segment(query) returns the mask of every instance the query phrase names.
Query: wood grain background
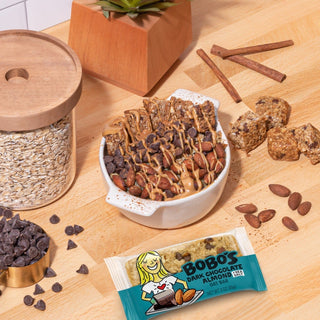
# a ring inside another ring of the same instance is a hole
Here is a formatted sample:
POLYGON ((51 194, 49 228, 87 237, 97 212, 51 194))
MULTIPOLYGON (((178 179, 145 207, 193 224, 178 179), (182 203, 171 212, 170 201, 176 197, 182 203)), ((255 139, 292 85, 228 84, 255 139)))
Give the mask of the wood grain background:
MULTIPOLYGON (((120 214, 118 210, 105 202, 106 193, 98 163, 98 152, 103 126, 115 115, 119 115, 126 109, 141 106, 142 98, 109 84, 85 75, 83 81, 83 94, 76 109, 77 123, 77 174, 73 186, 65 196, 45 208, 20 213, 22 217, 38 223, 49 233, 55 244, 52 267, 59 275, 55 278, 46 278, 39 283, 47 292, 35 298, 45 300, 48 308, 44 313, 22 304, 24 295, 33 293, 34 287, 19 289, 6 288, 0 298, 0 320, 41 319, 97 319, 120 320, 125 318, 120 300, 103 260, 107 256, 135 254, 139 252, 225 231, 240 226, 245 226, 260 263, 268 288, 268 292, 242 292, 216 298, 159 317, 158 319, 181 320, 201 319, 232 320, 272 319, 277 320, 308 319, 319 319, 320 311, 320 211, 320 164, 313 166, 303 155, 297 162, 276 162, 269 158, 265 142, 248 156, 232 148, 232 164, 224 194, 215 208, 201 221, 185 228, 176 230, 158 230, 145 227, 130 221, 120 214), (313 205, 309 215, 302 217, 288 208, 286 200, 275 196, 268 190, 268 183, 281 183, 302 194, 304 200, 311 201, 313 205), (260 209, 273 208, 277 210, 275 218, 256 230, 247 225, 242 216, 233 207, 244 202, 254 202, 260 209), (295 219, 300 228, 298 232, 291 232, 282 226, 281 219, 286 214, 295 219), (68 237, 64 233, 64 227, 70 224, 80 224, 86 230, 77 236, 68 237), (91 269, 89 275, 80 275, 75 272, 83 262, 91 269), (50 286, 57 280, 63 285, 63 292, 53 293, 50 286), (49 217, 54 213, 61 217, 61 222, 56 225, 49 224, 49 217), (78 244, 78 248, 66 251, 67 242, 70 237, 78 244)), ((280 97, 288 101, 292 107, 289 126, 295 126, 310 122, 320 129, 320 11, 319 0, 248 0, 244 1, 226 0, 197 0, 192 2, 193 28, 193 43, 149 95, 167 98, 177 88, 189 89, 220 100, 219 116, 223 128, 227 131, 230 122, 249 109, 254 110, 254 105, 260 95, 271 95, 280 97), (236 105, 207 66, 196 54, 197 48, 203 48, 208 54, 213 43, 229 48, 272 42, 291 39, 296 43, 293 47, 252 55, 253 59, 287 74, 287 79, 281 84, 229 61, 210 56, 228 77, 244 101, 236 105)), ((45 31, 67 42, 69 22, 67 22, 45 31)))

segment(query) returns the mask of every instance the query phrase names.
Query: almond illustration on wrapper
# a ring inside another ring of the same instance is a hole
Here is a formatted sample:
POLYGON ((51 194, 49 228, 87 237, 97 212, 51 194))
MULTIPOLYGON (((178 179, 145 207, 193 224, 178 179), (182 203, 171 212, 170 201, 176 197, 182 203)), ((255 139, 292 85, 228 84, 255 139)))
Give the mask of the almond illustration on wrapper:
POLYGON ((183 302, 183 291, 180 289, 178 289, 175 294, 175 299, 178 305, 181 305, 183 302))
POLYGON ((283 197, 288 197, 290 195, 291 191, 286 187, 282 185, 278 184, 269 184, 269 188, 271 192, 278 196, 283 197))
POLYGON ((190 289, 186 291, 183 295, 183 302, 187 302, 191 300, 194 296, 196 291, 195 289, 190 289))

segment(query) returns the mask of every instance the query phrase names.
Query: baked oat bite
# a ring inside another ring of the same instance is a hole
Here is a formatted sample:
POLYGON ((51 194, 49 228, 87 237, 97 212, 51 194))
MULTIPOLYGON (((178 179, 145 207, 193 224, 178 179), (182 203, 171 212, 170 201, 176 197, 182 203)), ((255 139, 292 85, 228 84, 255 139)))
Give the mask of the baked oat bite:
POLYGON ((267 134, 267 138, 268 152, 272 159, 276 160, 280 160, 293 161, 298 160, 300 156, 300 152, 298 148, 298 144, 295 138, 293 133, 294 129, 276 127, 269 130, 267 134))
POLYGON ((310 123, 306 124, 294 129, 293 132, 298 145, 299 150, 307 157, 309 158, 310 162, 314 165, 320 162, 320 131, 316 128, 310 123))
POLYGON ((247 154, 254 149, 262 143, 266 139, 267 131, 265 116, 260 116, 255 113, 251 111, 248 111, 242 115, 233 123, 230 131, 227 135, 236 148, 246 151, 247 154))
POLYGON ((267 131, 268 130, 274 127, 281 127, 285 126, 288 122, 290 110, 290 105, 284 100, 276 97, 266 96, 261 96, 256 103, 256 113, 261 116, 266 116, 267 131))

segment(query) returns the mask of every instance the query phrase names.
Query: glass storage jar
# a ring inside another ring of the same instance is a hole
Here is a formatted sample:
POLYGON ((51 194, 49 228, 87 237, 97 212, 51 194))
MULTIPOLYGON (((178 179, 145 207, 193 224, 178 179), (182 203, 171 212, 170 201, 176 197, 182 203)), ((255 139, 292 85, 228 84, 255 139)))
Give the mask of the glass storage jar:
POLYGON ((74 180, 76 168, 75 108, 81 94, 81 87, 82 69, 78 57, 66 44, 52 36, 40 32, 21 30, 0 31, 0 179, 0 206, 10 207, 15 210, 25 210, 44 206, 60 198, 69 188, 74 180))

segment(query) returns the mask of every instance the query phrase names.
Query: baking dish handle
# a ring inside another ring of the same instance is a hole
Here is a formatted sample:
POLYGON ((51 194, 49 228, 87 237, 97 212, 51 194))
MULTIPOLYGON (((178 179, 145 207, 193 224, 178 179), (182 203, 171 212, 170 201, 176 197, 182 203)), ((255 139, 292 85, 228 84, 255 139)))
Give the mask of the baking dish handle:
POLYGON ((163 207, 163 203, 159 201, 155 201, 143 199, 129 195, 118 188, 110 188, 110 189, 106 197, 106 202, 120 209, 128 211, 132 213, 137 214, 143 216, 151 216, 161 207, 163 207))

